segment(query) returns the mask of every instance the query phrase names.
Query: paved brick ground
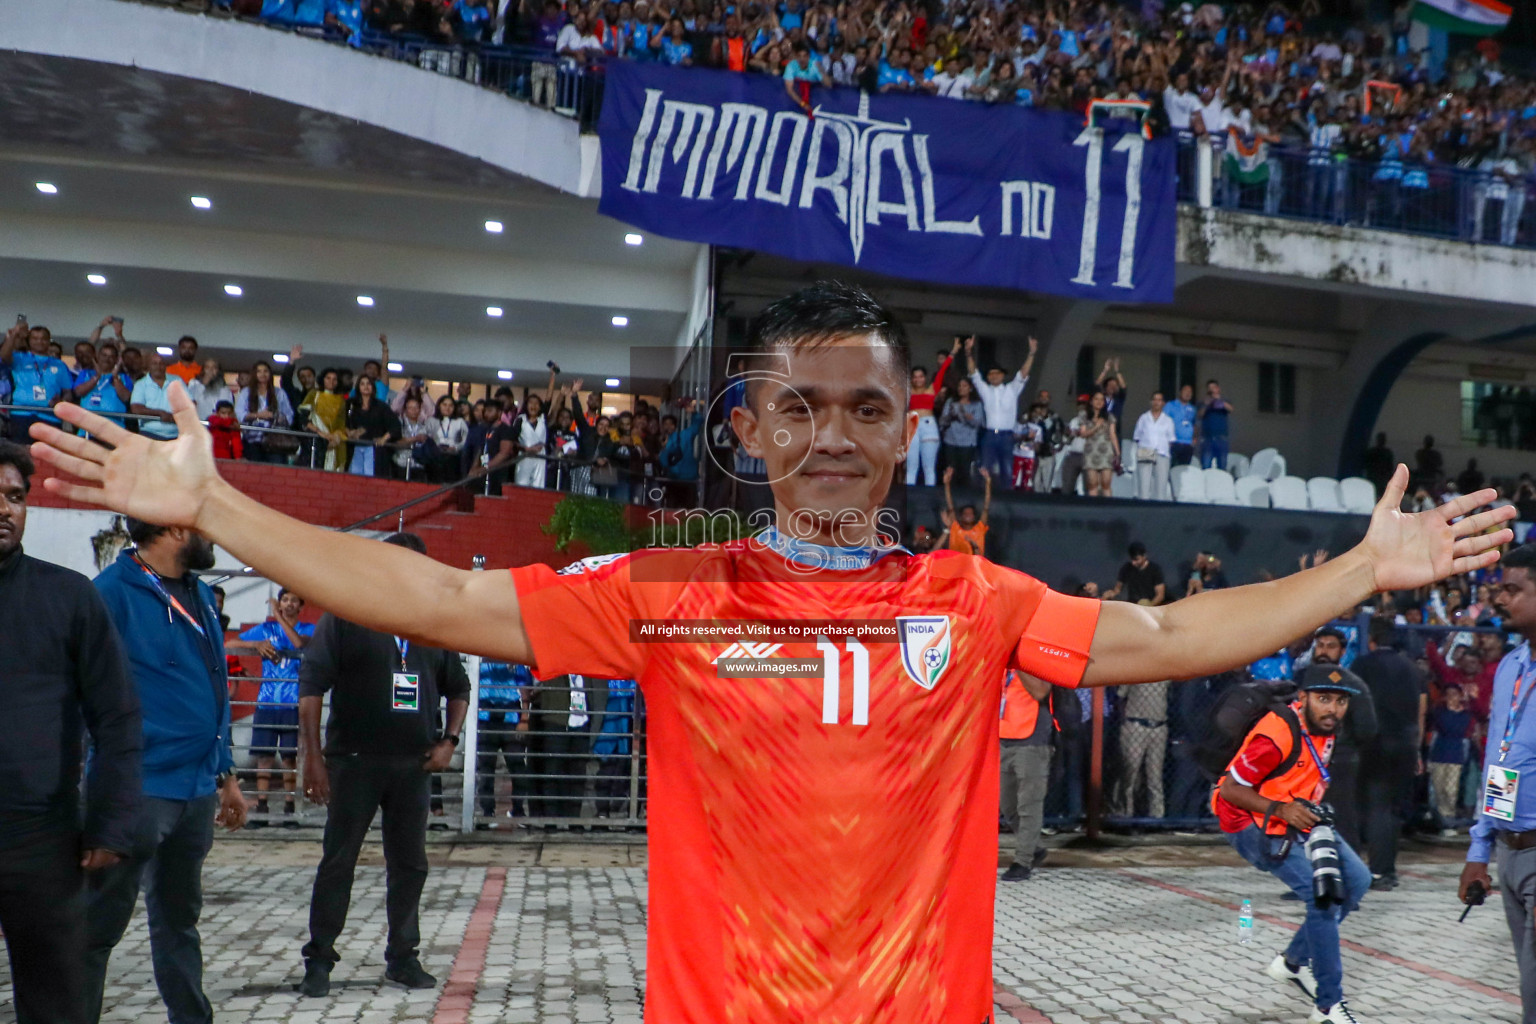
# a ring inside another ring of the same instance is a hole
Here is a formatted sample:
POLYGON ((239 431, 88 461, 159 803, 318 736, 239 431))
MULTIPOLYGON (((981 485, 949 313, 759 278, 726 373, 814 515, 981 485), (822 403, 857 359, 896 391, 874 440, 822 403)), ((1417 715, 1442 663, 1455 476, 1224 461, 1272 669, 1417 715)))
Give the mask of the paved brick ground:
MULTIPOLYGON (((308 891, 319 850, 314 842, 220 842, 205 874, 207 902, 203 920, 208 990, 221 1023, 299 1024, 429 1022, 436 1024, 640 1024, 644 979, 644 848, 616 843, 535 846, 433 846, 434 867, 423 899, 423 964, 444 983, 435 991, 409 992, 383 983, 384 878, 373 847, 360 868, 331 997, 302 1001, 294 991, 306 926, 308 891)), ((1152 1024, 1276 1024, 1305 1021, 1307 1005, 1260 973, 1302 916, 1296 905, 1279 901, 1279 886, 1216 849, 1180 852, 1157 848, 1096 858, 1057 854, 1054 859, 1094 866, 1046 867, 1032 881, 999 889, 995 962, 999 1024, 1152 1024), (1259 918, 1254 945, 1237 946, 1235 902, 1252 898, 1259 918)), ((1474 911, 1466 924, 1456 925, 1455 863, 1434 857, 1405 867, 1404 885, 1392 894, 1373 894, 1345 927, 1346 990, 1363 1023, 1518 1022, 1516 975, 1501 914, 1494 905, 1474 911)), ((147 933, 140 913, 112 960, 104 1021, 163 1022, 150 971, 147 933)), ((0 1020, 12 1019, 8 998, 2 999, 0 1020)))

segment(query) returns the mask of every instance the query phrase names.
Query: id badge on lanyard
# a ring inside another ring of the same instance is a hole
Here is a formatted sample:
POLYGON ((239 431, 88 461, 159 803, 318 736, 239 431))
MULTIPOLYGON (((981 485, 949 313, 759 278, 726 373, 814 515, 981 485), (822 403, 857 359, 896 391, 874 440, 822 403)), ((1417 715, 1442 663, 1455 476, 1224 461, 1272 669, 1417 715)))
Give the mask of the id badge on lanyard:
MULTIPOLYGON (((1512 737, 1531 695, 1526 686, 1528 669, 1517 678, 1513 690, 1511 707, 1506 720, 1497 763, 1489 763, 1485 778, 1481 806, 1482 812, 1492 818, 1504 821, 1514 821, 1521 771, 1503 766, 1512 744, 1512 737)), ((1531 682, 1536 688, 1536 679, 1531 682)))
POLYGON ((392 673, 391 706, 392 711, 415 712, 420 709, 419 684, 419 674, 406 672, 406 655, 409 649, 409 641, 396 637, 396 642, 400 657, 400 670, 392 673))

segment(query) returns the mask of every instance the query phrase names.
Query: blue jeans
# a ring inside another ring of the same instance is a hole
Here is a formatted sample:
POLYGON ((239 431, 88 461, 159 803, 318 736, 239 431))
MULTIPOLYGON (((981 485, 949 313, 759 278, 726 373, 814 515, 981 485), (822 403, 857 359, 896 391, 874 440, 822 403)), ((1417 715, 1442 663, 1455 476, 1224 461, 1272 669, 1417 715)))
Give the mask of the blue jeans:
POLYGON ((937 486, 939 482, 937 475, 937 458, 940 446, 940 437, 936 422, 932 414, 919 418, 906 455, 906 485, 917 486, 920 468, 927 486, 937 486))
POLYGON ((216 793, 185 802, 146 796, 134 852, 116 865, 93 873, 88 879, 85 970, 87 977, 85 995, 93 1021, 99 1016, 109 956, 129 924, 142 885, 145 895, 153 972, 171 1024, 212 1024, 213 1014, 202 987, 203 966, 197 926, 202 905, 201 867, 211 845, 219 798, 216 793))
POLYGON ((1271 858, 1281 842, 1278 838, 1267 836, 1254 824, 1240 832, 1224 834, 1227 841, 1250 864, 1273 875, 1304 901, 1307 909, 1305 921, 1285 952, 1286 961, 1293 965, 1310 964, 1317 984, 1316 1005, 1320 1008, 1330 1008, 1343 998, 1343 970, 1339 944, 1339 923, 1356 908, 1373 880, 1370 871, 1342 838, 1338 840, 1339 861, 1345 892, 1345 905, 1319 910, 1313 901, 1312 870, 1301 841, 1293 843, 1286 857, 1278 863, 1271 858))
POLYGON ((1012 463, 1013 435, 1011 430, 988 430, 980 432, 978 468, 986 468, 999 483, 1011 476, 1012 463))
POLYGON ((1201 439, 1201 460, 1202 468, 1215 468, 1226 469, 1229 450, 1228 436, 1208 436, 1201 439))

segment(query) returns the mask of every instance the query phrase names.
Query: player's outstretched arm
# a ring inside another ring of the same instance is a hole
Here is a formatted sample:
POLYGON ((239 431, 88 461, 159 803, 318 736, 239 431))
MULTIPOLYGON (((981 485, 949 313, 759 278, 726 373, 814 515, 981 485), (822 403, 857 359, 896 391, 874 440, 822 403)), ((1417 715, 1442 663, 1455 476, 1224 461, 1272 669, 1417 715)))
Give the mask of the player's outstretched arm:
POLYGON ((210 439, 181 383, 174 383, 168 395, 180 436, 173 441, 153 441, 71 404, 60 408, 59 415, 113 448, 39 424, 33 428, 33 455, 84 482, 74 483, 55 477, 43 481, 49 492, 158 524, 193 528, 269 578, 346 620, 438 647, 527 663, 533 655, 520 621, 516 589, 509 574, 456 570, 406 549, 308 525, 266 507, 245 496, 218 476, 210 439))
POLYGON ((1378 591, 1416 589, 1448 576, 1490 566, 1499 559, 1496 548, 1514 539, 1510 529, 1489 530, 1514 518, 1515 510, 1508 506, 1470 515, 1471 511, 1497 498, 1496 490, 1487 489, 1457 498, 1433 510, 1411 515, 1399 511, 1409 477, 1407 467, 1399 465, 1374 511, 1366 538, 1356 548, 1322 565, 1272 582, 1202 593, 1167 606, 1151 607, 1119 602, 1103 603, 1083 685, 1113 685, 1204 676, 1233 669, 1265 656, 1350 609, 1378 591))

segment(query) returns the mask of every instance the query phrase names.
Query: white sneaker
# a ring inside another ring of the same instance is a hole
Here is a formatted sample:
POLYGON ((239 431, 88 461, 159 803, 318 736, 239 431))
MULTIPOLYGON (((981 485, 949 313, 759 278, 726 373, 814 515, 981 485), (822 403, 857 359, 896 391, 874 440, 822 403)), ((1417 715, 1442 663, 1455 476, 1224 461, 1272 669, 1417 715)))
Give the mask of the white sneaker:
POLYGON ((1342 1000, 1326 1010, 1315 1008, 1307 1024, 1360 1024, 1359 1020, 1350 1011, 1344 1001, 1342 1000))
POLYGON ((1303 965, 1293 970, 1286 962, 1283 954, 1276 957, 1266 969, 1265 973, 1270 977, 1289 986, 1294 986, 1302 992, 1309 1001, 1315 999, 1316 985, 1313 974, 1309 966, 1303 965))

